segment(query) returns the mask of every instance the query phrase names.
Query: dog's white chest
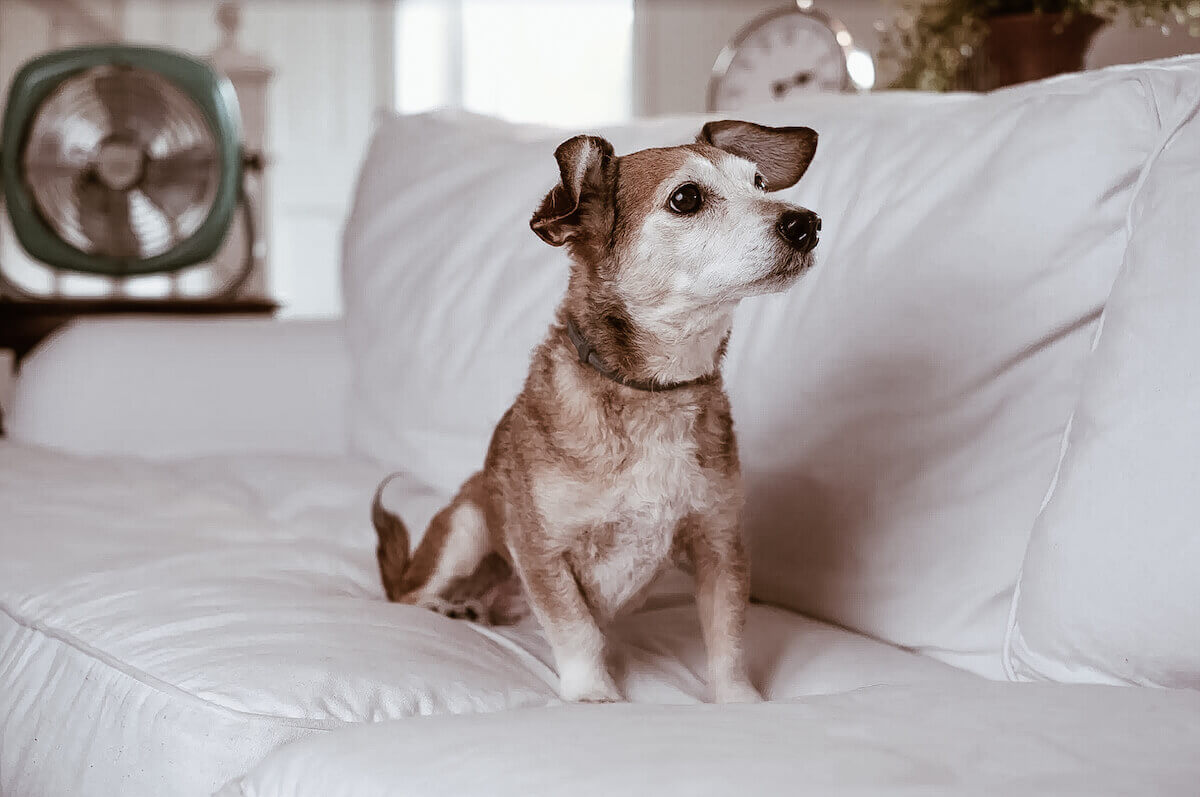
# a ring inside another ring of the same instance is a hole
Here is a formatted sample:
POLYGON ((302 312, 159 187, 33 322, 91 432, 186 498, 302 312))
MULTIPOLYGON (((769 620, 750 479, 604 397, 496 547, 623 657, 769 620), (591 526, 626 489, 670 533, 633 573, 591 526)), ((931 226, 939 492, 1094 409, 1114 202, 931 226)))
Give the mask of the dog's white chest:
POLYGON ((549 527, 546 533, 560 537, 591 606, 601 620, 613 617, 637 597, 662 568, 668 559, 679 522, 692 513, 710 511, 715 501, 712 476, 699 466, 695 441, 684 424, 653 424, 625 446, 611 468, 581 480, 562 473, 559 478, 541 480, 536 488, 538 504, 549 527))

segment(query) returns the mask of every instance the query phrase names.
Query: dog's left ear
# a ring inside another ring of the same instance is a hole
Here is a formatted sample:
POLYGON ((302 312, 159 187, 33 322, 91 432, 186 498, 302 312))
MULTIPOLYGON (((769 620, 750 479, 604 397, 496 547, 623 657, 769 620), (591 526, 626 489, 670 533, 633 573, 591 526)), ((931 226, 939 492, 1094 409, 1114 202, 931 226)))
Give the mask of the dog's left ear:
POLYGON ((612 144, 598 136, 580 135, 567 140, 557 147, 555 154, 560 173, 560 182, 546 196, 531 218, 530 227, 541 239, 554 246, 561 246, 590 228, 601 230, 606 236, 611 227, 612 198, 616 170, 612 144))
POLYGON ((794 185, 806 171, 815 154, 818 136, 814 130, 806 127, 769 127, 743 121, 726 120, 706 123, 697 138, 697 142, 708 144, 755 163, 765 180, 770 191, 780 190, 794 185))

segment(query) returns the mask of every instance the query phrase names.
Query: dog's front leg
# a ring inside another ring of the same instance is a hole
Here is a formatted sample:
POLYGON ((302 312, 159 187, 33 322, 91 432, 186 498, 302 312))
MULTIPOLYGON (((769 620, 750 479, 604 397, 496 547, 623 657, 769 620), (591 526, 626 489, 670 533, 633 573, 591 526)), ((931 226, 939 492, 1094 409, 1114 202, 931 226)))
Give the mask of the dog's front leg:
POLYGON ((721 522, 720 518, 693 517, 684 523, 684 543, 695 568, 698 610, 708 657, 709 678, 714 698, 717 703, 760 702, 762 698, 749 679, 744 658, 743 641, 745 617, 749 596, 749 570, 739 524, 736 519, 721 522))
POLYGON ((568 562, 562 553, 525 550, 514 557, 525 588, 530 606, 544 630, 553 653, 560 678, 560 695, 564 700, 576 702, 615 702, 623 699, 607 668, 605 660, 605 639, 583 596, 568 562))

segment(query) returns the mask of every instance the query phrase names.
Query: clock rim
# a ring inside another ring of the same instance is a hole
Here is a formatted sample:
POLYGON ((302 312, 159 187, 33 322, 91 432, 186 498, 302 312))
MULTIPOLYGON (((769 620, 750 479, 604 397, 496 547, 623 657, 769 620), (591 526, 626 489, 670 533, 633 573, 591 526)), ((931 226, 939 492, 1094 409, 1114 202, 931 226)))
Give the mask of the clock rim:
POLYGON ((738 52, 749 38, 766 24, 776 19, 796 14, 812 18, 827 28, 833 35, 834 42, 841 52, 842 81, 838 91, 846 92, 852 84, 847 60, 853 48, 853 39, 845 25, 838 19, 814 7, 801 7, 798 1, 794 4, 767 11, 750 20, 741 27, 719 53, 710 72, 706 95, 706 112, 716 112, 715 101, 717 88, 724 77, 738 52), (846 45, 839 40, 839 33, 845 33, 846 45))

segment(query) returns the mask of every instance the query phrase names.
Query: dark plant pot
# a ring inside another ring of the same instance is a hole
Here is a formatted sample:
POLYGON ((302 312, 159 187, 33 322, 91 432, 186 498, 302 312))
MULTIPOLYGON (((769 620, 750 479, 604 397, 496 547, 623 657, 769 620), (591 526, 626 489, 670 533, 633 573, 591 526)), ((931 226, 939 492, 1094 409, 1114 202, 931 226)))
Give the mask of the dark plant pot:
POLYGON ((1032 13, 999 16, 987 20, 989 31, 979 54, 973 61, 969 79, 973 89, 983 91, 1082 70, 1087 52, 1095 35, 1106 23, 1101 19, 1090 14, 1074 15, 1065 22, 1063 14, 1032 13))

